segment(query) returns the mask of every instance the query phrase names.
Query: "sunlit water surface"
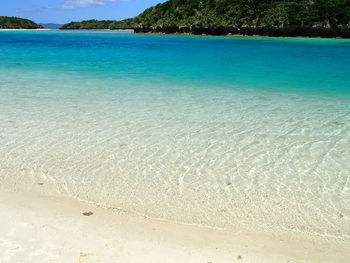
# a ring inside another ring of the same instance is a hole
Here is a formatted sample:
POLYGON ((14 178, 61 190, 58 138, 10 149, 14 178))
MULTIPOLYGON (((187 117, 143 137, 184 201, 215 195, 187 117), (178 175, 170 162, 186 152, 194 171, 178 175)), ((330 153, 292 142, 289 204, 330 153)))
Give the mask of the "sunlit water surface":
POLYGON ((2 188, 29 189, 51 194, 69 196, 112 208, 117 208, 155 218, 227 229, 253 229, 296 232, 350 239, 350 41, 336 40, 270 39, 139 35, 111 32, 67 32, 50 31, 46 32, 0 32, 0 181, 2 188))

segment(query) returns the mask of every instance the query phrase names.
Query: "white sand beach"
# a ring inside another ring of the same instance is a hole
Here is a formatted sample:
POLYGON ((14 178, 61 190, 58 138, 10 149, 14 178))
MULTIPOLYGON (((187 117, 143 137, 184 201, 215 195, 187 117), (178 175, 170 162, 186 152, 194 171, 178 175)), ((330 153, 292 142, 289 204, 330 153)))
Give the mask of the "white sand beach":
POLYGON ((19 193, 0 191, 0 263, 19 262, 91 262, 121 262, 125 263, 150 262, 158 263, 183 262, 213 263, 238 262, 334 262, 350 262, 350 246, 346 247, 344 242, 339 243, 334 241, 309 239, 297 237, 277 237, 260 234, 235 233, 175 224, 142 218, 122 212, 107 210, 73 200, 53 197, 46 197, 28 193, 19 193), (82 215, 87 212, 93 212, 90 216, 82 215))
POLYGON ((37 29, 0 29, 0 31, 46 31, 55 30, 53 29, 43 28, 39 28, 37 29))

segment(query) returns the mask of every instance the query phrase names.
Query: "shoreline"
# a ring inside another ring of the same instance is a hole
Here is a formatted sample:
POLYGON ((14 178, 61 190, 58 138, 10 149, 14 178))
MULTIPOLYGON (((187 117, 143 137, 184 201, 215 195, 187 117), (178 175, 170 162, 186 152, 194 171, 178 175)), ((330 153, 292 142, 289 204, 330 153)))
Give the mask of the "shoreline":
POLYGON ((350 39, 350 28, 333 28, 319 27, 297 26, 290 26, 281 28, 273 27, 237 27, 227 26, 205 27, 191 28, 193 27, 171 26, 149 26, 147 27, 138 27, 134 28, 134 33, 150 33, 173 34, 207 35, 218 36, 248 36, 257 37, 255 36, 264 37, 286 37, 325 38, 332 38, 350 39))
POLYGON ((210 37, 217 37, 240 38, 252 38, 275 39, 307 39, 330 40, 350 40, 349 38, 335 37, 330 37, 298 36, 278 36, 256 35, 234 34, 221 35, 207 34, 182 33, 177 32, 173 33, 155 32, 137 32, 133 29, 51 29, 44 28, 40 29, 0 29, 0 31, 132 31, 136 35, 158 35, 181 36, 187 36, 210 37))
POLYGON ((232 232, 178 224, 144 218, 121 211, 103 209, 90 204, 67 198, 42 196, 34 193, 12 192, 0 190, 0 208, 3 212, 0 218, 0 244, 4 249, 0 250, 0 259, 9 258, 11 262, 41 262, 45 261, 56 262, 118 262, 152 262, 157 263, 174 262, 264 262, 268 263, 293 262, 346 262, 350 260, 350 243, 327 239, 312 239, 298 235, 279 235, 260 233, 232 232))
POLYGON ((135 33, 133 34, 142 35, 159 35, 180 36, 187 36, 208 37, 217 37, 238 38, 252 38, 273 39, 305 39, 326 40, 350 40, 349 38, 345 38, 337 37, 333 38, 315 37, 297 36, 293 37, 289 36, 274 36, 254 35, 242 35, 238 34, 224 35, 218 35, 202 34, 182 33, 162 33, 152 32, 148 32, 146 33, 135 33))
POLYGON ((37 29, 0 29, 0 31, 48 31, 55 30, 55 29, 39 28, 37 29))
POLYGON ((349 38, 335 37, 319 37, 297 36, 277 36, 255 35, 233 34, 222 35, 206 34, 181 33, 177 32, 175 33, 153 32, 137 32, 136 33, 134 29, 58 29, 56 30, 63 31, 134 31, 135 36, 136 35, 158 35, 179 36, 187 36, 208 37, 218 37, 239 38, 250 38, 283 39, 313 39, 334 40, 350 40, 349 38))

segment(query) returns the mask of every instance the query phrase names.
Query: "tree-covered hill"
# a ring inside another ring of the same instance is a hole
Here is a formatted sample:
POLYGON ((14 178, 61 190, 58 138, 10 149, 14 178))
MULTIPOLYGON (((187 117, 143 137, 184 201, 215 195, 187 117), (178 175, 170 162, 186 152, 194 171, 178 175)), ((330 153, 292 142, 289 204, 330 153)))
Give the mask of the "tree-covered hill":
POLYGON ((228 33, 237 34, 248 34, 269 35, 272 31, 272 35, 299 35, 322 36, 345 36, 349 34, 350 22, 350 0, 171 0, 147 9, 137 17, 120 21, 97 21, 95 20, 71 23, 63 26, 64 29, 70 28, 103 29, 134 28, 136 32, 191 33, 226 34, 228 33))
POLYGON ((99 20, 101 21, 95 20, 84 20, 86 21, 76 22, 71 22, 67 24, 65 24, 59 29, 109 29, 111 24, 117 21, 105 20, 99 20))
POLYGON ((48 23, 39 23, 43 28, 50 29, 59 29, 62 25, 63 24, 48 23))
POLYGON ((37 24, 34 22, 30 20, 16 17, 12 17, 0 16, 0 29, 35 29, 42 28, 42 26, 37 24))
POLYGON ((142 26, 196 26, 201 27, 224 26, 247 27, 276 27, 295 26, 332 27, 339 27, 350 26, 350 0, 171 0, 148 9, 134 19, 134 24, 142 26))

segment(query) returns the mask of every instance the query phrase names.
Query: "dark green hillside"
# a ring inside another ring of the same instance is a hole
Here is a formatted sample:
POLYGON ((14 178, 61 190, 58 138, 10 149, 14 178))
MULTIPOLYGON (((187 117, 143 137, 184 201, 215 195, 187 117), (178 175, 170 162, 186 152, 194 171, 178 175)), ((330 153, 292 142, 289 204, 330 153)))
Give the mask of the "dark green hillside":
POLYGON ((170 0, 166 2, 147 9, 137 17, 120 21, 87 21, 71 23, 63 26, 64 29, 71 28, 103 29, 134 28, 136 32, 180 33, 207 34, 221 35, 230 34, 292 36, 296 35, 307 36, 336 37, 335 36, 347 37, 350 36, 350 0, 228 0, 170 0))
POLYGON ((72 22, 65 24, 59 28, 62 29, 109 29, 128 28, 130 29, 135 27, 134 19, 127 19, 122 21, 104 20, 87 20, 79 22, 72 22))
POLYGON ((148 9, 134 19, 135 25, 150 26, 193 26, 204 27, 223 26, 246 27, 275 27, 298 26, 337 27, 350 25, 350 0, 245 0, 171 0, 148 9))
POLYGON ((42 26, 37 24, 34 22, 30 20, 16 17, 12 17, 0 16, 0 28, 3 29, 35 29, 42 28, 42 26))
POLYGON ((106 20, 100 20, 102 21, 94 20, 84 20, 86 21, 77 22, 73 22, 66 24, 62 25, 60 29, 108 29, 113 22, 115 22, 116 21, 106 20))

